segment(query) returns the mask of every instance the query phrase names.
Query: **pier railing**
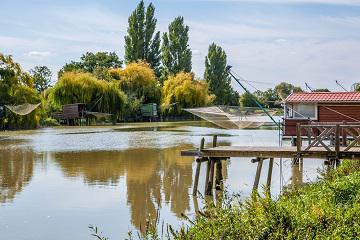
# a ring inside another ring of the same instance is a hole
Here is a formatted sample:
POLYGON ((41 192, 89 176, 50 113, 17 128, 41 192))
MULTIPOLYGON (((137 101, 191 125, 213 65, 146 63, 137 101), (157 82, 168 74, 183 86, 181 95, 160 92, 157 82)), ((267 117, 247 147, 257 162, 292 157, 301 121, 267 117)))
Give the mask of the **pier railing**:
POLYGON ((308 125, 297 124, 296 131, 297 135, 297 139, 296 144, 298 153, 312 151, 317 150, 330 152, 334 152, 338 156, 342 152, 351 152, 355 148, 360 146, 360 123, 312 123, 308 125), (303 141, 308 142, 308 144, 303 146, 303 141))

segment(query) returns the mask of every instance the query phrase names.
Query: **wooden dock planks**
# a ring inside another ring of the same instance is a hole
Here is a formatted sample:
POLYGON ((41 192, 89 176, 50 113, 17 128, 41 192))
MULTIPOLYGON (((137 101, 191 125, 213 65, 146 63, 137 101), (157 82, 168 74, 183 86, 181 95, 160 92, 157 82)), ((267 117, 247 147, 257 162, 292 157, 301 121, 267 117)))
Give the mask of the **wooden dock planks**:
MULTIPOLYGON (((208 148, 204 149, 200 151, 196 150, 186 150, 181 152, 182 157, 183 156, 214 157, 228 158, 231 157, 248 157, 271 158, 293 158, 298 156, 297 147, 287 146, 289 147, 254 146, 218 146, 220 147, 208 148)), ((324 159, 333 155, 335 151, 328 152, 322 147, 314 147, 309 150, 305 151, 306 147, 302 147, 301 156, 311 157, 316 158, 320 158, 324 159)), ((339 152, 341 158, 355 156, 360 157, 360 147, 355 147, 350 150, 352 151, 343 151, 347 148, 343 147, 340 147, 339 152)))

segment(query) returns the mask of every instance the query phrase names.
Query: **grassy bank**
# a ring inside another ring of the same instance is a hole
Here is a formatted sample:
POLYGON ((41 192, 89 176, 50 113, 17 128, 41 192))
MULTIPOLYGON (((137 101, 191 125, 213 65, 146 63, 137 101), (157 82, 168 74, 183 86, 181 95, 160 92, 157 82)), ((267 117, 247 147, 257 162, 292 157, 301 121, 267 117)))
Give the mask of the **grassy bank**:
MULTIPOLYGON (((135 234, 129 234, 130 239, 186 239, 191 240, 216 239, 360 239, 360 160, 343 161, 342 166, 328 172, 318 181, 307 185, 274 199, 267 195, 263 196, 255 195, 244 202, 234 202, 234 198, 225 198, 223 206, 211 206, 199 213, 194 221, 188 220, 188 224, 178 231, 174 231, 169 227, 161 234, 156 230, 160 225, 149 223, 145 235, 135 234)), ((99 237, 96 232, 97 239, 108 239, 99 237)))
POLYGON ((221 208, 212 207, 208 209, 187 227, 175 234, 176 239, 360 239, 360 161, 347 161, 339 168, 324 174, 324 178, 317 182, 306 186, 273 200, 269 196, 263 197, 255 196, 245 202, 236 204, 226 204, 221 208))

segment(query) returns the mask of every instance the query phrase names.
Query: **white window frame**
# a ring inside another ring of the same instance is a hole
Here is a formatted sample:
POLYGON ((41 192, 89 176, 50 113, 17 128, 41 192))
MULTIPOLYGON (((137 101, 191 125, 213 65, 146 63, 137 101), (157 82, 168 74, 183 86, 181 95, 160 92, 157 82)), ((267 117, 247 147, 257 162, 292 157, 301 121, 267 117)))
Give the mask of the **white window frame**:
POLYGON ((284 109, 285 117, 286 117, 285 119, 302 120, 308 119, 313 120, 318 120, 318 105, 317 103, 311 104, 313 103, 288 103, 290 104, 285 104, 284 109), (313 105, 315 113, 315 116, 311 118, 297 117, 295 117, 296 113, 294 110, 294 106, 296 105, 313 105), (291 108, 292 113, 292 117, 288 117, 286 112, 286 108, 291 108))

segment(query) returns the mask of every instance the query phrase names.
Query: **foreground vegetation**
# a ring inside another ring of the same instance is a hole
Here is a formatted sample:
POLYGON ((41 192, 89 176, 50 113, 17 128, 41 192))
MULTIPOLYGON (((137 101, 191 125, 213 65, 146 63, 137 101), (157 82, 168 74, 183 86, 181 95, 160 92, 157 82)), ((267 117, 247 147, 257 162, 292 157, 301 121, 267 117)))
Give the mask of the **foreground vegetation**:
POLYGON ((203 214, 198 217, 192 226, 183 229, 173 237, 177 239, 359 239, 360 235, 360 161, 348 161, 336 170, 328 172, 321 181, 302 187, 287 194, 283 195, 274 201, 267 194, 265 197, 255 196, 243 203, 236 204, 228 203, 222 208, 211 207, 203 214))
POLYGON ((149 228, 144 239, 202 239, 360 239, 360 160, 352 161, 344 161, 341 167, 323 174, 323 178, 317 182, 309 184, 287 193, 274 200, 268 194, 264 196, 254 195, 244 202, 234 201, 237 197, 226 198, 222 206, 210 206, 198 215, 194 221, 189 220, 189 224, 178 231, 173 231, 170 227, 165 236, 159 236, 154 225, 149 224, 149 228))

